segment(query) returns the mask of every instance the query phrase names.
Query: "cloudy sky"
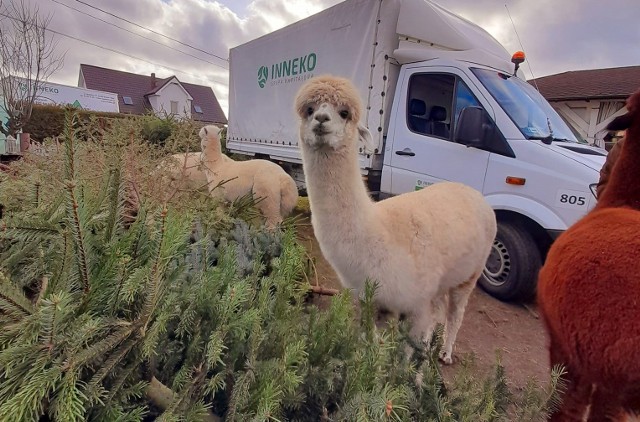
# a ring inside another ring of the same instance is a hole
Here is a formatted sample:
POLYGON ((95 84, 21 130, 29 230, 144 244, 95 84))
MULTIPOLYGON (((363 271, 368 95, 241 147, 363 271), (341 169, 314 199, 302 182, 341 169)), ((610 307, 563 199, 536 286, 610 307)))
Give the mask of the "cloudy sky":
MULTIPOLYGON (((50 29, 60 34, 55 35, 60 51, 66 53, 64 65, 49 81, 77 86, 80 63, 84 63, 144 74, 154 72, 160 77, 175 75, 182 81, 212 86, 226 114, 228 91, 228 49, 338 3, 339 0, 34 0, 25 0, 39 6, 41 12, 52 14, 50 29)), ((536 77, 572 70, 635 65, 640 65, 640 0, 436 0, 440 5, 484 27, 511 52, 522 49, 509 17, 509 12, 529 61, 524 68, 527 77, 531 78, 531 69, 536 77)))

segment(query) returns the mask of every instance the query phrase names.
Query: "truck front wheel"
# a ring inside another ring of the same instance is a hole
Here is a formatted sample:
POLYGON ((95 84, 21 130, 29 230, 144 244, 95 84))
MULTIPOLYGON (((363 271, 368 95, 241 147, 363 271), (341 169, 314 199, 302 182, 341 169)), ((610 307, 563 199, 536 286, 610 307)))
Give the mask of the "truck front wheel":
POLYGON ((526 301, 531 299, 535 296, 538 273, 542 264, 541 253, 533 237, 522 226, 512 222, 504 222, 498 221, 497 234, 483 272, 479 280, 480 286, 493 297, 503 301, 526 301))

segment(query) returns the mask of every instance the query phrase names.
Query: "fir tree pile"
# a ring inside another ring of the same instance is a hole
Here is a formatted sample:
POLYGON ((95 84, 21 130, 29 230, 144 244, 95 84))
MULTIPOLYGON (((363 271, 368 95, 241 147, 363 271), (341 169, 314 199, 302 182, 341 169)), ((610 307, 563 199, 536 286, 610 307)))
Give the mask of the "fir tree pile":
POLYGON ((49 156, 27 156, 0 179, 0 202, 6 207, 0 230, 0 420, 5 421, 344 421, 471 421, 542 420, 553 401, 558 374, 553 375, 549 388, 541 389, 532 383, 522 395, 508 392, 503 369, 498 363, 492 376, 475 378, 471 359, 465 361, 454 380, 446 385, 437 367, 439 336, 434 337, 434 344, 409 361, 404 354, 407 326, 392 323, 387 329, 375 328, 374 285, 369 285, 357 313, 347 291, 333 297, 326 310, 310 304, 306 251, 297 241, 293 224, 278 233, 268 233, 250 222, 254 213, 250 198, 228 205, 217 203, 204 193, 171 191, 154 170, 159 157, 171 151, 136 141, 142 124, 134 118, 115 121, 108 130, 97 130, 93 123, 79 128, 70 110, 61 144, 50 142, 49 156), (422 388, 414 386, 417 369, 424 373, 422 388))

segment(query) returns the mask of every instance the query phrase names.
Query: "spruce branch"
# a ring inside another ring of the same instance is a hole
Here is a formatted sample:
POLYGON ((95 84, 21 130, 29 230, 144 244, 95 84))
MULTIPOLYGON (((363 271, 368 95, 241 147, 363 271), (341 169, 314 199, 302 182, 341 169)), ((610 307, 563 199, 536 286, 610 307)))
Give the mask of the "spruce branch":
POLYGON ((130 335, 136 331, 139 327, 130 323, 126 323, 126 324, 115 329, 113 332, 103 339, 83 349, 69 358, 69 359, 65 364, 66 367, 73 368, 81 368, 99 359, 125 341, 130 335))
POLYGON ((59 233, 59 227, 52 223, 43 222, 30 220, 18 222, 11 221, 8 225, 5 221, 3 225, 3 231, 2 238, 20 241, 27 243, 36 241, 41 242, 56 237, 59 233))
POLYGON ((89 390, 97 387, 125 358, 138 343, 138 339, 134 338, 128 338, 125 342, 118 346, 116 350, 112 351, 108 358, 102 363, 100 368, 91 378, 88 383, 89 390))
POLYGON ((78 196, 76 192, 77 182, 76 173, 75 132, 74 126, 76 118, 76 112, 67 109, 65 116, 65 150, 66 154, 65 165, 65 188, 67 192, 67 199, 66 203, 67 211, 67 217, 75 243, 76 249, 76 258, 80 271, 80 276, 83 290, 86 296, 90 289, 89 262, 86 246, 84 227, 78 210, 80 206, 78 202, 78 196))
POLYGON ((106 227, 104 233, 104 240, 106 244, 111 240, 114 233, 117 228, 120 213, 120 202, 122 187, 120 179, 120 169, 114 166, 109 171, 109 177, 107 187, 107 199, 105 205, 105 212, 107 213, 106 222, 106 227))
POLYGON ((21 290, 14 285, 1 271, 0 274, 0 311, 4 313, 15 322, 19 322, 24 318, 33 314, 34 310, 33 306, 31 303, 21 290))
POLYGON ((142 336, 144 337, 149 323, 154 310, 157 305, 160 291, 161 275, 161 267, 160 269, 163 247, 162 249, 165 233, 166 235, 166 227, 168 210, 164 204, 161 215, 159 238, 156 252, 149 277, 149 286, 146 290, 147 296, 145 300, 140 318, 144 323, 142 331, 142 336))
POLYGON ((38 249, 39 259, 43 268, 44 273, 41 279, 41 283, 39 289, 36 301, 36 305, 40 304, 45 295, 46 291, 48 287, 49 279, 49 274, 46 273, 46 269, 45 267, 46 263, 44 261, 44 253, 41 245, 38 249))

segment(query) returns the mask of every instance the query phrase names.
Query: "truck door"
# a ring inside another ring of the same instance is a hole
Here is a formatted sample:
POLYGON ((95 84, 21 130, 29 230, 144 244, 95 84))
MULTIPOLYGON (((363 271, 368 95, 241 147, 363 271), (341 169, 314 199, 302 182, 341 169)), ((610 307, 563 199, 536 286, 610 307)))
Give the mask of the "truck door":
POLYGON ((420 189, 431 184, 445 180, 462 182, 482 192, 490 152, 465 146, 454 141, 457 119, 462 109, 467 106, 483 107, 466 82, 457 74, 446 72, 427 72, 417 70, 412 73, 407 73, 403 82, 397 110, 393 143, 385 154, 389 154, 391 175, 391 194, 397 194, 420 189))

